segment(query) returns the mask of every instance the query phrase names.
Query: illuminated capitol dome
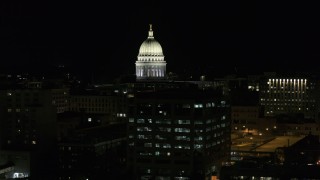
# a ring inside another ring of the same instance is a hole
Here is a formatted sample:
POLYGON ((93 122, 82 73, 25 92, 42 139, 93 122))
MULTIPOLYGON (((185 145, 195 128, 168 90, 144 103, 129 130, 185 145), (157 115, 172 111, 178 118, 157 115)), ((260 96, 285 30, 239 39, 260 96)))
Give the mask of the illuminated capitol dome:
POLYGON ((137 80, 158 80, 165 79, 166 69, 166 62, 164 61, 164 57, 161 45, 158 41, 156 41, 153 35, 152 25, 150 25, 150 28, 148 33, 148 37, 141 45, 139 51, 138 57, 136 63, 136 72, 137 80))

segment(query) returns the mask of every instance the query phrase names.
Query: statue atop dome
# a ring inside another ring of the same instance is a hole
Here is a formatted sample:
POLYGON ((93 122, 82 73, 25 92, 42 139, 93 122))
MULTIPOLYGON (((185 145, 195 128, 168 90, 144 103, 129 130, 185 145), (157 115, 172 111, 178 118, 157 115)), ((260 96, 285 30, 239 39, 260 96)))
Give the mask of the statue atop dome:
POLYGON ((153 37, 152 24, 149 24, 150 29, 149 30, 148 34, 148 38, 155 38, 153 37))

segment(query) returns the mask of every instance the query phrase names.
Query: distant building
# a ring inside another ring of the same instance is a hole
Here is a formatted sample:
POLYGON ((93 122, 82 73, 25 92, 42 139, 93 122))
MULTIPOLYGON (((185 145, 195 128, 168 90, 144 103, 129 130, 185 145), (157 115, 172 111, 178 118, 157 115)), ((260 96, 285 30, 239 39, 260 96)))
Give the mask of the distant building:
POLYGON ((107 94, 103 93, 103 91, 97 88, 96 89, 92 91, 86 90, 82 92, 72 93, 71 93, 70 97, 69 110, 72 112, 78 112, 94 114, 104 114, 108 116, 108 121, 111 122, 119 122, 124 121, 127 115, 127 106, 126 97, 124 93, 118 93, 118 92, 111 94, 107 94))
POLYGON ((318 79, 308 76, 302 76, 297 75, 293 76, 279 76, 275 74, 267 74, 260 85, 260 103, 264 108, 264 116, 273 116, 281 114, 303 114, 305 118, 317 119, 318 115, 318 109, 317 111, 318 103, 318 91, 317 93, 318 79))
POLYGON ((52 136, 52 137, 47 139, 47 140, 55 138, 56 132, 54 129, 56 121, 56 117, 57 109, 53 102, 55 101, 53 98, 52 91, 48 90, 36 89, 17 89, 13 90, 0 90, 1 110, 1 131, 2 133, 1 140, 3 147, 10 146, 20 146, 27 147, 32 146, 39 143, 38 141, 44 137, 41 133, 52 136), (47 131, 43 129, 48 128, 47 131), (47 124, 44 126, 42 125, 47 124))
POLYGON ((272 134, 275 129, 277 128, 276 125, 276 119, 271 117, 263 117, 262 114, 261 110, 259 106, 233 106, 232 105, 231 110, 232 131, 238 133, 242 135, 260 135, 272 134))
POLYGON ((126 165, 125 161, 126 155, 126 124, 114 124, 112 125, 80 129, 69 135, 69 137, 58 143, 59 151, 59 179, 63 180, 76 179, 123 179, 126 169, 126 165))
POLYGON ((130 103, 128 112, 128 167, 133 170, 133 174, 139 179, 195 179, 216 176, 221 165, 229 160, 231 139, 230 141, 230 128, 229 105, 221 94, 218 94, 214 91, 203 91, 196 89, 185 89, 181 88, 154 92, 137 93, 130 103))
POLYGON ((294 116, 282 116, 277 118, 277 129, 276 133, 280 135, 310 135, 308 134, 316 135, 320 136, 320 124, 318 123, 313 119, 307 119, 301 118, 294 116))
POLYGON ((10 151, 23 151, 30 152, 32 164, 30 170, 27 174, 32 176, 34 178, 40 178, 49 172, 53 172, 53 168, 49 169, 50 166, 54 166, 56 151, 54 151, 56 146, 56 137, 57 133, 56 114, 59 112, 58 107, 63 107, 65 102, 58 94, 64 95, 64 90, 60 90, 37 88, 18 88, 14 89, 0 90, 0 129, 1 135, 0 133, 1 150, 10 151), (61 101, 62 105, 60 106, 59 105, 61 101))
POLYGON ((230 95, 230 94, 232 91, 247 90, 248 86, 248 81, 247 79, 242 77, 238 77, 234 75, 229 75, 222 78, 216 78, 213 80, 213 84, 214 88, 219 89, 221 89, 224 95, 230 95))
POLYGON ((150 25, 150 29, 148 33, 148 37, 141 45, 139 51, 138 58, 136 62, 136 76, 137 80, 162 80, 166 78, 166 62, 164 61, 164 57, 161 45, 158 41, 156 41, 153 34, 152 25, 150 25))
POLYGON ((277 141, 282 138, 285 143, 288 137, 288 145, 283 146, 282 143, 272 143, 271 141, 269 146, 268 143, 257 149, 252 153, 256 153, 255 157, 248 158, 242 161, 240 161, 231 166, 225 166, 221 169, 221 173, 220 180, 241 179, 319 179, 320 175, 320 159, 319 161, 320 153, 320 149, 319 136, 309 135, 298 139, 299 140, 289 145, 289 139, 298 138, 296 136, 279 137, 272 141, 277 141), (262 154, 267 151, 271 152, 274 154, 271 158, 269 157, 263 157, 262 154))
POLYGON ((109 115, 105 114, 100 114, 92 113, 94 114, 89 113, 79 112, 65 112, 67 113, 62 113, 58 114, 57 119, 58 130, 57 137, 58 141, 60 141, 63 139, 67 138, 71 135, 77 130, 87 128, 99 127, 114 123, 116 122, 110 122, 110 118, 109 115))

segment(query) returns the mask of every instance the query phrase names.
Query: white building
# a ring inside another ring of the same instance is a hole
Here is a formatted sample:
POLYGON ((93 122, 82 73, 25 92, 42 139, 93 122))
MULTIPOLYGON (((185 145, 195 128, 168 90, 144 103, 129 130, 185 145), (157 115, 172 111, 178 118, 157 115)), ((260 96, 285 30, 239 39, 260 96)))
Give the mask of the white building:
POLYGON ((148 38, 142 43, 140 47, 139 52, 136 63, 136 74, 137 80, 158 80, 165 79, 166 75, 166 62, 164 61, 164 57, 161 45, 160 44, 154 37, 153 34, 152 26, 150 23, 150 29, 148 33, 148 38))

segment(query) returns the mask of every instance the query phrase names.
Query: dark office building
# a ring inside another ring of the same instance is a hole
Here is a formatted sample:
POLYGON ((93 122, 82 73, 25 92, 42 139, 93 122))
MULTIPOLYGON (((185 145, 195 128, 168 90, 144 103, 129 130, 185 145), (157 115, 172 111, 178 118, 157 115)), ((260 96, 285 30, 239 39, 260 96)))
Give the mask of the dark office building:
POLYGON ((125 134, 126 124, 112 124, 112 125, 89 128, 78 129, 71 135, 67 139, 63 139, 59 144, 59 179, 63 180, 76 179, 123 179, 126 172, 126 132, 125 134))
POLYGON ((160 91, 156 92, 145 92, 135 94, 135 97, 130 99, 128 117, 128 169, 132 169, 133 176, 137 179, 179 179, 183 180, 192 179, 205 179, 205 177, 217 176, 221 165, 229 160, 230 148, 230 128, 229 105, 221 94, 214 91, 203 91, 196 88, 180 88, 160 91))
MULTIPOLYGON (((58 105, 62 99, 60 98, 55 98, 61 91, 64 95, 63 89, 59 90, 53 89, 49 89, 39 86, 32 87, 28 86, 17 86, 0 91, 0 130, 1 154, 0 158, 11 159, 2 153, 7 152, 13 154, 18 151, 26 153, 30 159, 29 163, 26 168, 21 169, 29 169, 29 172, 26 171, 20 172, 16 170, 20 169, 19 164, 15 164, 15 170, 8 173, 8 177, 14 177, 16 173, 21 177, 44 178, 51 179, 46 176, 50 173, 55 173, 54 168, 56 166, 55 162, 56 148, 56 135, 57 131, 56 126, 56 114, 63 110, 63 106, 58 105)), ((63 103, 67 103, 64 100, 63 103)), ((16 155, 22 157, 24 156, 16 155)), ((1 160, 5 163, 3 159, 1 160)))

